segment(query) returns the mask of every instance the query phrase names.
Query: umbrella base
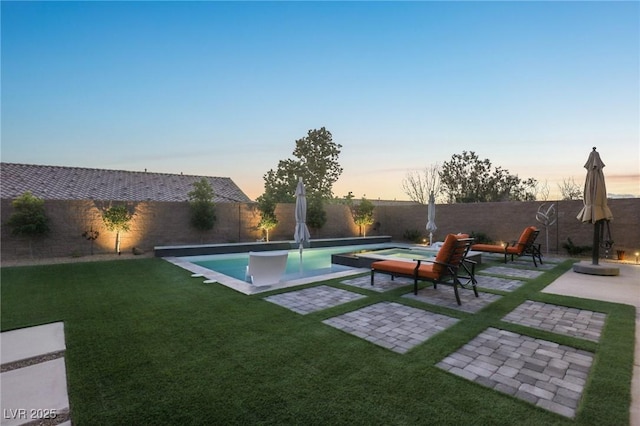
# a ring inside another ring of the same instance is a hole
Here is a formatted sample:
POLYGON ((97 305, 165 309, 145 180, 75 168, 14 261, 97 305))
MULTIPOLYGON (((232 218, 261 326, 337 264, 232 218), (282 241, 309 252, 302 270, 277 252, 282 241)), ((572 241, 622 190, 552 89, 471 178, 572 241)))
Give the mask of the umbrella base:
POLYGON ((618 267, 607 266, 603 265, 593 265, 592 263, 584 262, 579 262, 575 264, 574 263, 573 268, 574 272, 592 275, 609 276, 618 276, 620 272, 618 267))

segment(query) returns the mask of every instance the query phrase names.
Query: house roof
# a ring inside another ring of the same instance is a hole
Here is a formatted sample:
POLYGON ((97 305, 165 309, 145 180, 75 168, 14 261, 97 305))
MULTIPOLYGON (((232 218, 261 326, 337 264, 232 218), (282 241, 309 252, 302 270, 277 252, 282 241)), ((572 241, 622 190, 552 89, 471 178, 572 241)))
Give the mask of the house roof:
POLYGON ((134 201, 188 201, 188 193, 193 189, 192 184, 204 178, 210 182, 214 192, 214 203, 233 202, 248 202, 252 201, 230 178, 161 173, 140 172, 72 167, 21 164, 1 162, 0 166, 1 178, 0 190, 2 199, 13 199, 28 191, 41 199, 72 200, 134 201))

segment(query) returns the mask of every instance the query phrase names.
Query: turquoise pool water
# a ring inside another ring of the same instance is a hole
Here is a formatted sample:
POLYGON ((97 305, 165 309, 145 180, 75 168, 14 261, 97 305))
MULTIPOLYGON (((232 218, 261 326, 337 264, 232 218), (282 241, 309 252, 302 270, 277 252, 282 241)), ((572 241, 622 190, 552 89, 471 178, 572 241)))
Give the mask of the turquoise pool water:
MULTIPOLYGON (((389 247, 389 244, 370 244, 367 245, 304 249, 302 257, 302 273, 300 269, 300 255, 297 249, 289 251, 284 281, 321 275, 337 272, 352 270, 353 268, 341 265, 331 264, 331 254, 344 253, 367 249, 371 250, 389 247)), ((246 268, 248 264, 249 253, 234 253, 230 254, 184 257, 183 259, 195 264, 228 276, 244 281, 246 268)))
POLYGON ((398 259, 415 260, 415 259, 428 260, 433 260, 438 252, 434 251, 420 249, 398 248, 391 248, 387 249, 367 251, 358 254, 365 257, 371 255, 378 257, 381 256, 398 259))

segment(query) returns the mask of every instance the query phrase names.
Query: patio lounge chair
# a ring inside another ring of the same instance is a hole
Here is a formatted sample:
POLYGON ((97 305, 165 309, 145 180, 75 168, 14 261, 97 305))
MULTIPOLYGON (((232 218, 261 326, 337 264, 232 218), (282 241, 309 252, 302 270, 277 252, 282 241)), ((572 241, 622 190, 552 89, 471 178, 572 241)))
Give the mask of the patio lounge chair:
POLYGON ((535 244, 535 241, 540 231, 535 226, 530 226, 524 229, 517 242, 513 242, 504 246, 500 245, 486 244, 475 244, 470 248, 473 251, 504 254, 504 263, 507 263, 507 258, 510 254, 512 262, 515 256, 531 255, 535 266, 538 267, 537 260, 542 265, 542 255, 540 249, 540 244, 535 244))
POLYGON ((256 286, 266 286, 278 283, 284 274, 288 257, 288 251, 265 251, 263 252, 249 252, 249 263, 246 269, 246 279, 256 286))
POLYGON ((466 256, 474 240, 470 238, 448 234, 434 261, 422 261, 418 259, 411 261, 405 261, 387 260, 371 263, 371 285, 374 285, 374 273, 382 273, 391 275, 392 279, 397 276, 410 278, 414 279, 414 295, 418 293, 418 281, 431 281, 435 289, 438 284, 445 284, 453 286, 457 304, 461 305, 458 289, 458 285, 464 287, 471 282, 475 296, 479 297, 476 287, 477 282, 474 275, 475 271, 475 262, 467 259, 466 256), (466 281, 464 284, 461 279, 466 281))

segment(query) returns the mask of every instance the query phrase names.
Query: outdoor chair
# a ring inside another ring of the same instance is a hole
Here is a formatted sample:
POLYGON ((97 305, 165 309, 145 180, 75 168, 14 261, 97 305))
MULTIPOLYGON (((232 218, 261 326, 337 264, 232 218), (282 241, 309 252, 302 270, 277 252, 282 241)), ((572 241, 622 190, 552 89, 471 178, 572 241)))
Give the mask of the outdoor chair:
POLYGON ((433 283, 434 289, 440 284, 453 285, 457 304, 461 305, 458 289, 458 286, 464 287, 471 283, 476 298, 479 296, 476 287, 477 281, 475 277, 475 262, 465 258, 473 242, 473 238, 465 238, 461 235, 448 234, 434 261, 423 261, 419 259, 412 261, 387 260, 371 263, 371 285, 374 286, 374 273, 380 273, 391 275, 392 280, 396 277, 405 277, 414 279, 414 294, 418 294, 418 281, 429 281, 433 283))
POLYGON ((288 251, 266 251, 262 252, 249 252, 249 262, 246 268, 246 272, 245 279, 256 286, 266 286, 278 283, 284 274, 288 257, 288 251))
POLYGON ((538 236, 540 231, 535 226, 530 226, 524 229, 517 242, 513 242, 509 243, 504 246, 491 244, 476 244, 472 245, 471 250, 473 251, 504 254, 504 263, 507 263, 508 256, 511 255, 511 259, 513 262, 515 256, 531 255, 535 266, 538 267, 538 262, 543 265, 542 256, 540 248, 540 244, 536 244, 535 241, 538 236))

